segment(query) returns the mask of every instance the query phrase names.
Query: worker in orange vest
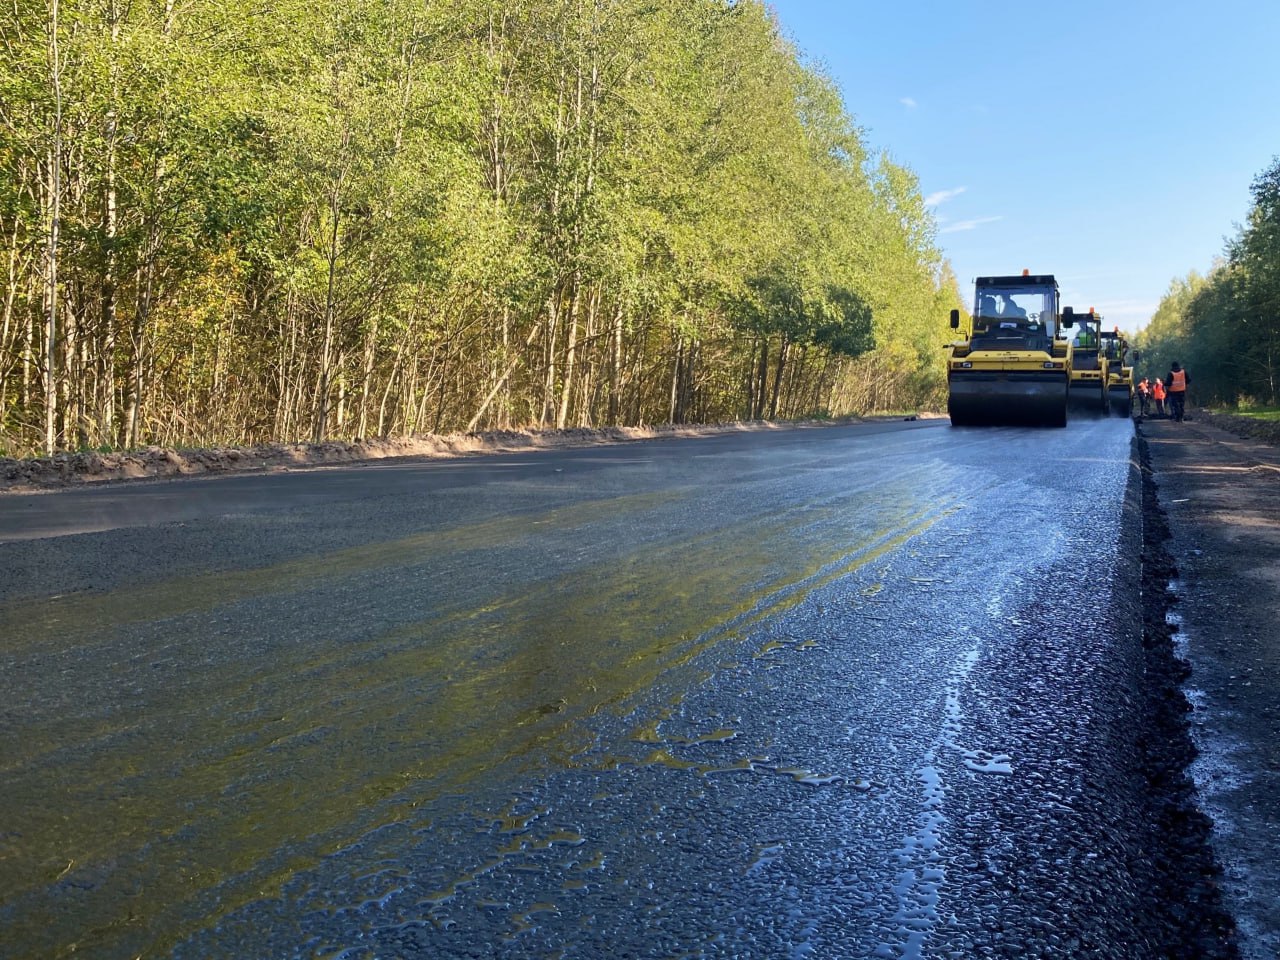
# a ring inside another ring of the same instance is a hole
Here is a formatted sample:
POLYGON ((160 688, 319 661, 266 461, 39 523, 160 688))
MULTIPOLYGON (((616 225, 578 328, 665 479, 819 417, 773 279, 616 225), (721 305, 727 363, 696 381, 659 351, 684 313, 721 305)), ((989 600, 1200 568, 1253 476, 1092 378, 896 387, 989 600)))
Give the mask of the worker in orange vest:
POLYGON ((1180 422, 1184 421, 1186 391, 1191 379, 1186 372, 1176 360, 1171 363, 1171 368, 1167 376, 1167 390, 1171 417, 1176 421, 1180 422))
POLYGON ((1164 384, 1160 378, 1157 378, 1153 388, 1153 396, 1156 407, 1156 416, 1161 417, 1166 415, 1165 405, 1166 393, 1164 384))
POLYGON ((1137 385, 1137 392, 1139 397, 1140 407, 1140 416, 1145 417, 1148 415, 1151 392, 1151 386, 1147 378, 1143 377, 1137 385))

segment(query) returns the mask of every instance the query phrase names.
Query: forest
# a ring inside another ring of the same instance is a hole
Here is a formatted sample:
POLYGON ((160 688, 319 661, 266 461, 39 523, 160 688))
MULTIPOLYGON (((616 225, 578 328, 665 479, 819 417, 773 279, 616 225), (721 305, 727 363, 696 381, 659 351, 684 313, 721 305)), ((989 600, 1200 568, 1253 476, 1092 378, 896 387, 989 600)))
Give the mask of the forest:
POLYGON ((1138 343, 1143 352, 1141 368, 1151 378, 1164 376, 1174 358, 1187 368, 1193 380, 1189 397, 1197 404, 1230 406, 1277 406, 1280 398, 1280 156, 1251 183, 1252 202, 1245 222, 1228 242, 1222 258, 1206 277, 1194 272, 1174 280, 1138 343))
POLYGON ((823 416, 939 404, 947 313, 960 299, 913 172, 872 147, 830 78, 798 51, 761 0, 347 0, 15 0, 6 11, 0 65, 0 239, 4 281, 0 325, 0 456, 69 450, 236 444, 484 430, 823 416))

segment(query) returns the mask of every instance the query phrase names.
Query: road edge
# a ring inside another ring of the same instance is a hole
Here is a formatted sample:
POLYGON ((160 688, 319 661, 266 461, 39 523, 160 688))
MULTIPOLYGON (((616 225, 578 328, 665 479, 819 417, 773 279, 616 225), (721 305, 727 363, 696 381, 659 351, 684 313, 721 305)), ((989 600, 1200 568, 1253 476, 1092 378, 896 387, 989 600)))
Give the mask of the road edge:
POLYGON ((673 424, 627 427, 504 430, 442 435, 433 434, 313 443, 271 443, 248 447, 170 448, 154 446, 131 451, 58 453, 51 457, 23 459, 0 457, 0 495, 51 492, 70 488, 143 481, 252 474, 362 466, 384 460, 403 461, 447 459, 658 440, 705 437, 733 433, 780 431, 944 418, 925 413, 906 416, 855 416, 814 420, 749 420, 703 424, 673 424))

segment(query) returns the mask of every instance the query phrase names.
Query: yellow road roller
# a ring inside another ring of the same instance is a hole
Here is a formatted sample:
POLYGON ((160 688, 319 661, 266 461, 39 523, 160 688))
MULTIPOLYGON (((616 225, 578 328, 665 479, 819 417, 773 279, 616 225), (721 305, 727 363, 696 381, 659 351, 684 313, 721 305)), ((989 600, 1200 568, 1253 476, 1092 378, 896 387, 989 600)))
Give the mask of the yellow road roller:
POLYGON ((1108 412, 1108 374, 1109 360, 1103 348, 1101 333, 1101 316, 1091 307, 1087 313, 1075 313, 1071 306, 1062 309, 1062 326, 1068 330, 1075 330, 1070 336, 1072 350, 1071 355, 1069 387, 1069 403, 1072 412, 1105 417, 1108 412))
POLYGON ((1117 416, 1128 417, 1132 416, 1133 388, 1133 367, 1130 360, 1130 348, 1127 340, 1117 327, 1111 332, 1101 331, 1102 352, 1107 364, 1106 369, 1107 373, 1106 388, 1110 413, 1117 416))
MULTIPOLYGON (((948 410, 953 426, 990 425, 1036 425, 1061 427, 1066 425, 1071 347, 1060 334, 1059 287, 1053 275, 1032 275, 1026 270, 1020 276, 977 277, 971 329, 965 338, 948 346, 948 410)), ((951 329, 960 330, 960 311, 951 310, 951 329)))

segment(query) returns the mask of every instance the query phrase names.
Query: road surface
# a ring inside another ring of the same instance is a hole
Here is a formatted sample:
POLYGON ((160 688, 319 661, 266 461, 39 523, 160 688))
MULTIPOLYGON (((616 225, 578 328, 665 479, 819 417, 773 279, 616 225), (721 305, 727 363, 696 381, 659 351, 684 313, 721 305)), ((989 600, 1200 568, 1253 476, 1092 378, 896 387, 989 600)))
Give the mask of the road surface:
POLYGON ((1170 956, 1195 932, 1194 905, 1169 905, 1170 869, 1147 781, 1143 676, 1130 422, 1116 419, 1074 423, 1065 430, 950 428, 945 420, 803 429, 431 463, 405 462, 281 475, 135 484, 0 499, 0 774, 0 957, 182 957, 1125 957, 1170 956))

